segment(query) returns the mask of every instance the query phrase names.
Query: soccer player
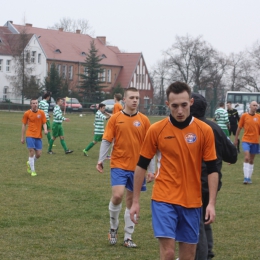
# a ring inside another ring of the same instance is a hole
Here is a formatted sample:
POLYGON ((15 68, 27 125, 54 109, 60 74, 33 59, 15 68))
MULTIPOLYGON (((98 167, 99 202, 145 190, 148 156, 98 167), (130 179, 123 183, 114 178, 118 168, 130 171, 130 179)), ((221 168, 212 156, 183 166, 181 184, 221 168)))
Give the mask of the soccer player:
POLYGON ((244 128, 244 133, 242 139, 242 147, 244 151, 244 162, 243 166, 244 178, 243 184, 251 184, 253 180, 251 180, 253 172, 255 155, 259 153, 259 144, 260 122, 260 117, 256 112, 258 105, 256 101, 252 101, 250 104, 249 108, 249 112, 242 114, 239 121, 234 142, 234 146, 238 144, 239 135, 242 128, 244 128))
MULTIPOLYGON (((217 167, 219 176, 218 187, 218 192, 222 185, 221 179, 222 177, 221 169, 222 167, 222 160, 229 163, 236 163, 237 159, 237 149, 227 137, 219 126, 215 123, 205 118, 205 114, 207 106, 207 102, 205 98, 201 95, 196 93, 192 93, 192 97, 194 102, 190 109, 191 115, 201 120, 210 126, 214 132, 216 153, 217 155, 217 167)), ((200 226, 199 242, 196 249, 196 256, 195 260, 209 260, 214 257, 213 248, 213 234, 212 229, 210 224, 204 225, 206 207, 209 201, 209 196, 208 177, 206 164, 203 161, 201 171, 202 193, 202 197, 203 209, 201 221, 200 226)))
POLYGON ((43 110, 45 114, 47 121, 46 123, 48 132, 47 137, 48 141, 48 145, 50 143, 51 139, 51 132, 50 134, 51 128, 50 120, 49 109, 49 105, 48 101, 50 100, 51 96, 50 92, 48 92, 44 94, 41 101, 39 103, 39 109, 43 110))
POLYGON ((94 140, 90 143, 88 145, 84 150, 83 148, 83 154, 88 157, 88 153, 87 152, 98 142, 102 141, 102 137, 104 132, 104 121, 110 118, 111 114, 110 114, 105 111, 106 105, 102 103, 100 103, 98 107, 98 109, 95 115, 94 130, 94 140))
MULTIPOLYGON (((240 117, 239 118, 238 112, 237 110, 232 108, 232 104, 229 100, 227 103, 227 108, 228 116, 230 124, 229 135, 231 136, 232 132, 235 137, 237 129, 237 128, 240 117)), ((238 142, 237 147, 238 153, 240 153, 240 141, 238 138, 238 142)))
POLYGON ((46 123, 46 119, 44 111, 38 109, 38 100, 34 98, 30 100, 31 109, 25 112, 23 116, 22 122, 21 143, 24 144, 25 142, 25 131, 26 133, 26 142, 29 153, 29 159, 27 162, 27 172, 31 174, 31 176, 35 176, 37 175, 35 169, 35 163, 38 158, 40 158, 42 151, 42 126, 46 135, 48 134, 46 123), (27 131, 26 128, 27 124, 28 126, 27 131))
POLYGON ((64 139, 64 132, 62 124, 63 121, 69 122, 70 121, 69 118, 67 118, 63 117, 62 112, 60 107, 62 106, 63 102, 62 98, 57 98, 55 108, 54 106, 53 115, 52 134, 52 138, 49 144, 48 152, 46 153, 50 154, 54 154, 53 150, 52 152, 52 147, 54 142, 57 137, 60 137, 60 142, 65 152, 65 154, 69 154, 73 152, 73 150, 69 150, 64 139))
POLYGON ((121 104, 120 103, 121 98, 122 100, 122 95, 120 93, 116 93, 114 96, 114 100, 115 102, 112 114, 114 114, 122 110, 123 110, 123 108, 121 104))
POLYGON ((229 136, 229 132, 230 124, 227 111, 224 108, 224 103, 222 102, 219 103, 219 107, 220 108, 216 109, 213 121, 215 121, 220 127, 226 135, 227 136, 229 136))
POLYGON ((190 107, 193 103, 190 87, 186 83, 180 82, 174 82, 166 90, 167 99, 166 104, 170 110, 170 116, 154 124, 149 128, 142 147, 139 160, 135 170, 133 202, 130 212, 131 219, 134 223, 138 223, 140 210, 139 200, 142 183, 148 164, 155 154, 157 155, 157 163, 158 167, 153 188, 151 205, 152 209, 152 223, 155 237, 158 238, 160 249, 160 260, 174 259, 175 253, 175 241, 179 241, 179 259, 194 260, 195 257, 196 245, 198 243, 202 201, 201 190, 201 174, 202 158, 207 166, 209 189, 209 202, 206 209, 206 220, 205 224, 209 224, 213 222, 215 218, 215 210, 216 196, 218 185, 218 176, 216 162, 216 156, 214 136, 211 128, 206 124, 190 115, 190 107))
MULTIPOLYGON (((125 190, 126 188, 126 207, 124 217, 125 224, 124 231, 125 231, 123 244, 125 247, 132 248, 137 246, 132 239, 132 235, 134 231, 134 224, 130 218, 130 209, 132 204, 133 180, 134 170, 139 157, 139 153, 146 134, 150 126, 150 123, 148 118, 137 110, 140 96, 139 91, 135 88, 130 87, 125 90, 124 97, 125 106, 123 110, 117 113, 110 118, 106 127, 101 145, 98 163, 96 167, 99 172, 103 173, 103 162, 105 159, 111 143, 114 139, 114 145, 111 157, 110 168, 111 166, 110 177, 111 175, 112 196, 109 203, 110 227, 108 238, 111 245, 116 244, 119 225, 119 216, 122 206, 122 202, 125 190)), ((153 181, 154 175, 153 164, 148 172, 147 178, 147 182, 153 181)), ((146 187, 145 179, 143 178, 140 190, 145 191, 146 187)))

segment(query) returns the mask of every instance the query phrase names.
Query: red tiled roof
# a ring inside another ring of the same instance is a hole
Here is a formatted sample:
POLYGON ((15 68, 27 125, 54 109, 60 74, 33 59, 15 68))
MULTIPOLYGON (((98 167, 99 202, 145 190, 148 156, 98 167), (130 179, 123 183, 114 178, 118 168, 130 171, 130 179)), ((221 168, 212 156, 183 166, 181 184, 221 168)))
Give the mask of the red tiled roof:
POLYGON ((95 45, 98 50, 98 55, 103 55, 107 56, 101 62, 102 65, 121 66, 119 61, 115 52, 102 43, 99 39, 92 38, 91 36, 83 34, 62 31, 58 30, 50 29, 45 29, 29 26, 25 26, 12 24, 20 32, 25 29, 27 33, 31 33, 35 34, 39 37, 39 41, 43 48, 45 52, 48 59, 53 60, 57 60, 77 62, 85 62, 86 56, 82 55, 82 52, 88 53, 90 48, 90 42, 94 39, 95 45), (60 49, 61 53, 54 52, 60 49))
POLYGON ((139 53, 118 53, 117 55, 119 60, 120 60, 121 65, 123 66, 120 72, 119 76, 116 81, 115 86, 119 83, 120 83, 122 87, 126 88, 130 86, 130 83, 133 76, 138 63, 143 54, 139 53))

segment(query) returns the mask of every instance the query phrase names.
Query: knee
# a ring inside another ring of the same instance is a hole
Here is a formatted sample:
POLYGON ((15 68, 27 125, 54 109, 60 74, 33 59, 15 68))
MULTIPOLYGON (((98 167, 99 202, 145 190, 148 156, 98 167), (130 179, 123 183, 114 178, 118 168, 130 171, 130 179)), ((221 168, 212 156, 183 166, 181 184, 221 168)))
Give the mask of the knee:
POLYGON ((122 201, 122 197, 124 196, 120 195, 122 194, 116 193, 114 195, 113 193, 112 199, 113 200, 111 200, 114 205, 117 205, 121 203, 122 201))
POLYGON ((161 252, 161 259, 165 259, 167 260, 174 259, 175 253, 173 248, 167 248, 162 251, 164 252, 161 252))
POLYGON ((60 140, 64 140, 64 136, 60 136, 60 140))

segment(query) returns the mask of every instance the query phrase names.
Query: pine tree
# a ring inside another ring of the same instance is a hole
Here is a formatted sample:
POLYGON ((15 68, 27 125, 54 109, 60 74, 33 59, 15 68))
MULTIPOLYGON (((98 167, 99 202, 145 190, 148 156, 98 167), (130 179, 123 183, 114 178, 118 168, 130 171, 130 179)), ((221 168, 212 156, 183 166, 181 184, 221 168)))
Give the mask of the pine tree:
POLYGON ((94 39, 91 43, 90 50, 88 54, 87 55, 84 66, 84 74, 78 74, 81 78, 80 86, 78 86, 79 90, 79 92, 83 95, 85 102, 99 102, 102 96, 101 92, 100 91, 100 90, 105 87, 101 86, 100 85, 101 81, 100 80, 100 75, 101 75, 103 71, 102 66, 99 62, 103 59, 97 55, 98 51, 95 46, 94 39))

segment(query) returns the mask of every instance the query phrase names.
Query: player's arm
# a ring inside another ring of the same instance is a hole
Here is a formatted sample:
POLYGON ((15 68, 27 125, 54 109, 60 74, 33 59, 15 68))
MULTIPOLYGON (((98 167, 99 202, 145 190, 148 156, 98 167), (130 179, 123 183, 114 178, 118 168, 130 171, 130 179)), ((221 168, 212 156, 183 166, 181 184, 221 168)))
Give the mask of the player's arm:
POLYGON ((241 129, 238 125, 237 129, 234 141, 234 145, 237 146, 239 135, 242 128, 241 129))
POLYGON ((101 143, 100 149, 98 162, 96 166, 96 168, 101 174, 103 171, 103 162, 106 158, 107 154, 111 144, 112 143, 108 141, 103 139, 101 143))
POLYGON ((21 143, 24 144, 25 140, 24 136, 25 138, 26 124, 23 123, 22 125, 21 136, 21 143))
POLYGON ((154 181, 155 175, 155 155, 152 160, 150 162, 147 169, 147 177, 146 179, 147 183, 154 181))
POLYGON ((219 176, 217 171, 216 160, 212 160, 214 161, 208 161, 204 163, 207 165, 208 178, 209 196, 209 202, 206 209, 205 220, 205 224, 209 224, 213 222, 214 222, 216 214, 215 211, 216 200, 218 187, 219 180, 219 176))

